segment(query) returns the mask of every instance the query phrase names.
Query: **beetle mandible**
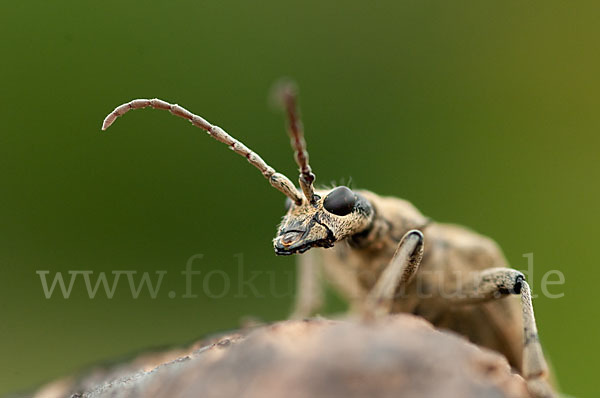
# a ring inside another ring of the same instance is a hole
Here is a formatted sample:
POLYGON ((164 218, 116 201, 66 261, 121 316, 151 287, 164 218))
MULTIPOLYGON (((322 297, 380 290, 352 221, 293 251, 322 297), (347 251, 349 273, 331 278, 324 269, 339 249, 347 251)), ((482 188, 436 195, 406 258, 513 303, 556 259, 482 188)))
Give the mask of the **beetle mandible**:
POLYGON ((434 222, 423 215, 408 201, 393 197, 386 197, 364 190, 352 190, 344 185, 323 190, 314 188, 315 176, 311 169, 297 104, 297 90, 291 82, 278 84, 275 92, 287 115, 288 131, 300 173, 299 180, 300 190, 284 175, 275 171, 261 157, 217 126, 179 106, 157 99, 136 99, 119 106, 105 118, 101 130, 106 130, 117 118, 130 110, 149 107, 166 110, 189 121, 248 160, 252 165, 258 168, 271 185, 287 196, 287 212, 279 226, 273 243, 277 255, 305 254, 298 257, 298 288, 293 318, 307 317, 316 312, 322 303, 321 274, 349 301, 351 310, 369 319, 389 313, 406 312, 422 316, 437 327, 450 329, 465 336, 475 343, 502 353, 526 380, 533 397, 554 397, 555 393, 548 382, 548 369, 539 340, 531 299, 531 290, 522 273, 509 267, 501 251, 495 242, 464 227, 434 222))

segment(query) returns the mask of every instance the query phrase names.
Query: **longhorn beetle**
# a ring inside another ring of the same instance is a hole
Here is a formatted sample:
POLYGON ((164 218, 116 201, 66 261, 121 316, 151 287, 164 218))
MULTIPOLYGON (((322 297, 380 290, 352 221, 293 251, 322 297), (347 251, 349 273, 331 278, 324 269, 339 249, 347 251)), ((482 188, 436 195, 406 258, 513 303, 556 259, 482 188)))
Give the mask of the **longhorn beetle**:
POLYGON ((278 97, 287 115, 289 136, 300 173, 299 180, 300 190, 285 176, 275 171, 257 154, 223 130, 180 106, 157 99, 136 99, 119 106, 105 118, 101 130, 106 130, 116 119, 131 110, 149 107, 166 110, 189 121, 246 159, 261 172, 271 185, 287 196, 287 211, 280 224, 273 243, 277 255, 305 254, 298 257, 298 289, 293 317, 300 318, 312 315, 322 304, 321 272, 350 304, 351 309, 370 319, 387 313, 406 312, 422 316, 438 327, 453 330, 467 337, 473 342, 502 353, 513 367, 520 370, 533 397, 551 397, 555 395, 547 380, 548 369, 539 341, 531 299, 531 290, 522 273, 509 267, 500 249, 492 240, 460 226, 436 223, 425 217, 410 202, 394 197, 386 197, 364 190, 352 190, 345 186, 316 190, 297 105, 297 94, 294 84, 281 83, 277 89, 278 97))

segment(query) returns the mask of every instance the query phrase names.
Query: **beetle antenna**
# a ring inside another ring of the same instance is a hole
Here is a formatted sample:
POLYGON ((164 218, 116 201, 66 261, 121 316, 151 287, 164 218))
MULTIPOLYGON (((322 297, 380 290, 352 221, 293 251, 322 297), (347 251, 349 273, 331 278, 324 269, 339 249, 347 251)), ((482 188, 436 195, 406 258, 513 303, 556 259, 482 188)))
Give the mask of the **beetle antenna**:
POLYGON ((101 130, 105 130, 113 124, 116 119, 133 109, 139 109, 149 107, 156 109, 169 110, 172 114, 188 120, 195 126, 204 130, 213 138, 227 145, 235 152, 244 157, 254 166, 260 170, 263 175, 270 183, 274 187, 284 194, 298 205, 302 204, 302 197, 292 182, 284 175, 277 172, 265 162, 262 158, 239 141, 231 136, 218 126, 213 125, 201 117, 192 113, 184 108, 176 104, 171 104, 159 99, 136 99, 119 106, 105 118, 101 130))
POLYGON ((294 158, 299 167, 300 174, 299 179, 300 186, 308 202, 315 203, 316 199, 313 185, 315 177, 309 164, 309 155, 307 151, 302 122, 300 118, 297 103, 297 89, 295 84, 289 80, 278 84, 276 88, 276 94, 280 101, 284 107, 288 121, 288 131, 291 141, 291 145, 294 150, 294 158))

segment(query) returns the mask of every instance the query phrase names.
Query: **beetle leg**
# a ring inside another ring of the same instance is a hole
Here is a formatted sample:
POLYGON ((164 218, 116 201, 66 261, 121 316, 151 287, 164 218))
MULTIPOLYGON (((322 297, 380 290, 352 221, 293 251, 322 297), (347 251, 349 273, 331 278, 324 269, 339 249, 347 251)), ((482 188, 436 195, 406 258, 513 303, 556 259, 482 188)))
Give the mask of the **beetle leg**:
POLYGON ((293 312, 290 316, 291 319, 303 319, 309 317, 323 305, 323 292, 319 254, 318 251, 313 249, 298 256, 296 261, 297 271, 297 282, 296 295, 293 312))
POLYGON ((417 230, 411 230, 404 235, 400 242, 392 259, 381 274, 372 290, 369 293, 366 299, 364 314, 366 318, 370 318, 379 317, 389 313, 396 293, 399 287, 404 286, 412 279, 416 272, 423 256, 423 234, 417 230))
POLYGON ((555 393, 546 380, 548 372, 548 367, 542 351, 535 320, 531 297, 531 291, 527 282, 523 278, 521 290, 521 301, 523 314, 524 336, 523 367, 523 377, 527 380, 529 389, 532 394, 537 397, 554 397, 555 393))
POLYGON ((522 273, 516 270, 508 268, 490 268, 475 274, 473 278, 458 291, 445 298, 457 304, 466 304, 499 299, 510 294, 519 294, 521 299, 524 338, 522 374, 527 382, 531 395, 537 398, 555 397, 556 395, 546 379, 548 372, 548 367, 541 348, 531 298, 531 290, 522 273))

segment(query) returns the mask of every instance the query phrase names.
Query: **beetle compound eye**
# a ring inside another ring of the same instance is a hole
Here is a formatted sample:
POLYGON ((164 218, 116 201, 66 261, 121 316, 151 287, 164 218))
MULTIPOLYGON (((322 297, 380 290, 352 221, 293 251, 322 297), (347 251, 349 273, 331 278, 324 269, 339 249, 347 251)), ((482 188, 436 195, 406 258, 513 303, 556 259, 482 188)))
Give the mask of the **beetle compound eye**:
POLYGON ((339 216, 344 216, 352 212, 356 202, 356 196, 353 191, 346 187, 341 186, 334 189, 325 199, 323 204, 325 209, 329 212, 339 216))
POLYGON ((286 198, 285 203, 285 210, 287 211, 291 208, 292 204, 292 202, 290 198, 286 198))

